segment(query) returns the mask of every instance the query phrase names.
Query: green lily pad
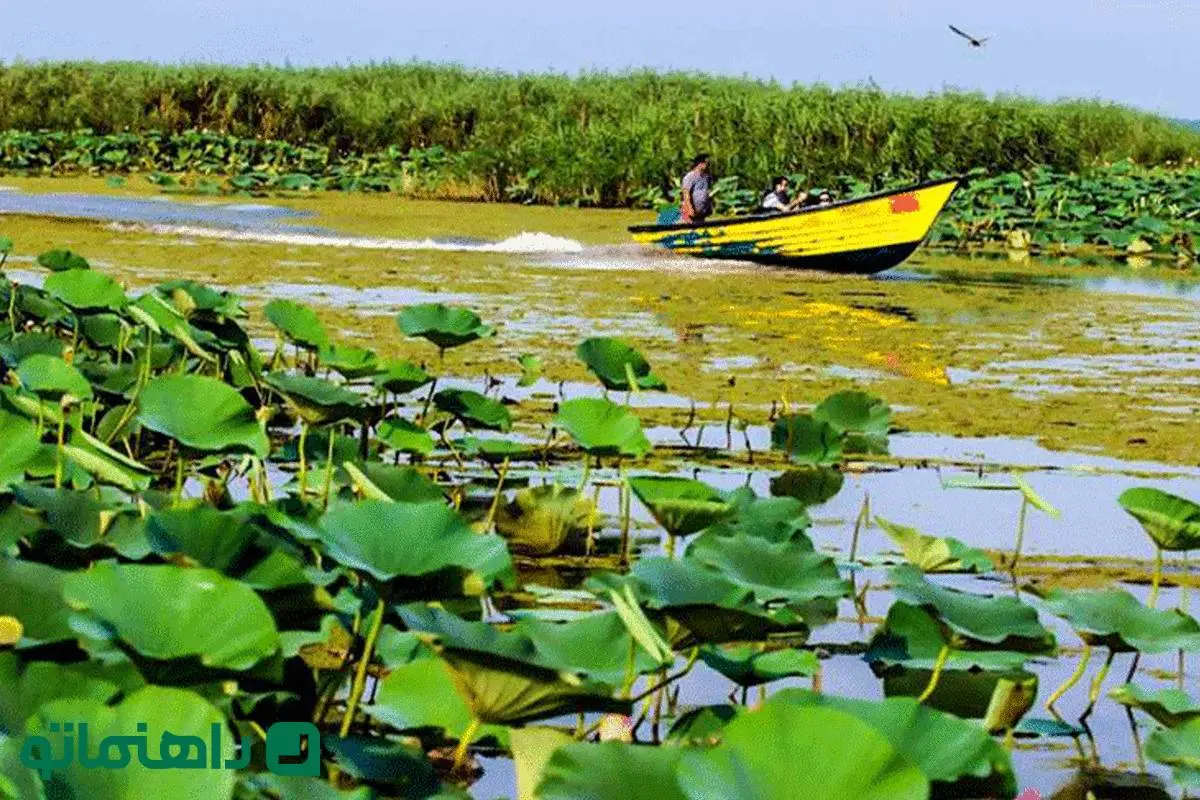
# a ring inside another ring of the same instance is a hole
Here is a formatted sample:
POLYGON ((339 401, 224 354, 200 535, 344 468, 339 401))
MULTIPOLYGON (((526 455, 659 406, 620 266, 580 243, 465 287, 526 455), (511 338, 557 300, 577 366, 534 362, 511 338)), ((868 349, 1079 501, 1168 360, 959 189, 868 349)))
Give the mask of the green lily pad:
POLYGON ((1153 692, 1133 684, 1126 684, 1110 690, 1109 695, 1115 701, 1123 705, 1142 710, 1158 722, 1168 728, 1175 728, 1196 719, 1200 719, 1200 706, 1184 691, 1173 688, 1153 692))
POLYGON ((330 347, 330 338, 315 311, 305 305, 284 299, 276 299, 266 304, 263 310, 266 317, 282 334, 289 342, 304 349, 318 350, 330 347))
POLYGON ((710 749, 684 749, 676 778, 688 800, 727 800, 731 798, 771 798, 794 797, 809 800, 926 800, 930 792, 929 779, 879 730, 854 715, 831 708, 797 705, 772 701, 759 710, 736 717, 724 730, 721 743, 710 749), (795 764, 820 764, 820 769, 796 769, 795 764))
POLYGON ((709 645, 700 650, 700 657, 708 666, 740 686, 751 687, 789 677, 813 675, 819 668, 819 661, 812 651, 799 649, 763 650, 755 646, 719 647, 709 645))
POLYGON ((791 497, 759 498, 749 489, 736 491, 729 495, 733 512, 730 516, 707 527, 705 533, 721 536, 731 536, 744 535, 761 538, 772 542, 798 542, 812 544, 804 532, 811 526, 811 520, 802 503, 791 497))
POLYGON ((596 744, 571 743, 557 748, 547 761, 533 797, 539 800, 643 800, 650 797, 656 800, 688 800, 688 795, 681 789, 676 775, 683 752, 681 748, 625 744, 618 742, 603 742, 596 744))
POLYGON ((632 491, 668 533, 674 536, 687 536, 719 522, 733 514, 733 507, 726 495, 698 480, 671 476, 640 476, 628 478, 628 483, 632 491))
POLYGON ((434 405, 467 425, 486 429, 506 432, 510 430, 512 425, 512 417, 508 409, 501 403, 472 390, 446 389, 436 393, 433 398, 434 405))
POLYGON ((62 359, 50 355, 34 354, 23 359, 15 371, 23 387, 42 398, 55 400, 65 398, 75 402, 91 399, 94 395, 91 385, 87 380, 76 368, 62 359))
POLYGON ((427 373, 422 369, 407 361, 387 363, 384 368, 374 376, 373 381, 376 388, 396 394, 405 394, 427 384, 433 380, 432 376, 427 373))
POLYGON ((1173 728, 1162 728, 1153 732, 1145 742, 1144 753, 1147 758, 1155 762, 1172 767, 1174 780, 1181 786, 1187 788, 1200 788, 1200 720, 1194 719, 1173 728))
POLYGON ((640 421, 632 412, 606 399, 594 398, 578 398, 563 402, 553 423, 567 432, 578 445, 592 454, 640 457, 651 450, 651 446, 642 429, 640 421))
POLYGON ((83 756, 56 770, 48 783, 65 797, 101 800, 139 800, 154 796, 222 800, 232 799, 237 773, 229 769, 151 769, 144 765, 170 763, 172 755, 187 760, 189 754, 206 767, 210 757, 232 762, 234 755, 234 740, 227 730, 225 717, 198 694, 180 689, 148 686, 137 691, 115 706, 84 698, 56 700, 41 707, 29 723, 28 737, 43 736, 54 754, 64 752, 64 733, 57 730, 62 720, 89 725, 88 758, 107 755, 110 761, 120 761, 117 751, 123 752, 126 765, 119 769, 97 769, 84 763, 83 756), (110 737, 128 737, 136 745, 144 735, 145 761, 132 752, 133 743, 125 746, 108 745, 102 755, 97 744, 110 737), (223 732, 219 753, 200 753, 191 742, 210 743, 214 726, 223 732))
POLYGON ((54 297, 72 309, 86 311, 95 311, 99 310, 118 311, 125 307, 129 302, 122 287, 114 280, 106 275, 89 269, 72 269, 67 271, 55 272, 46 278, 43 288, 50 296, 54 297))
POLYGON ((84 572, 71 574, 63 582, 63 597, 79 614, 72 617, 72 626, 96 640, 121 640, 144 656, 161 661, 196 656, 205 667, 245 671, 279 650, 279 637, 273 618, 261 598, 248 586, 208 569, 184 568, 169 565, 147 566, 103 562, 84 572))
POLYGON ((424 338, 442 350, 453 348, 494 335, 495 329, 483 324, 480 318, 473 312, 465 308, 444 305, 439 303, 415 305, 405 308, 397 317, 397 325, 406 336, 424 338))
POLYGON ((376 436, 381 443, 397 451, 421 455, 428 455, 434 451, 434 441, 432 436, 426 429, 400 417, 389 417, 380 423, 376 436))
POLYGON ((74 639, 75 635, 69 624, 69 609, 62 599, 63 582, 71 574, 34 562, 0 557, 0 615, 15 617, 23 626, 23 637, 16 647, 21 648, 74 639))
POLYGON ((551 484, 519 490, 512 501, 502 505, 497 509, 495 524, 497 532, 508 540, 513 550, 538 555, 547 555, 559 551, 570 537, 586 532, 590 523, 594 525, 597 515, 593 502, 577 489, 551 484))
POLYGON ((35 661, 23 664, 18 656, 12 653, 0 653, 0 727, 13 735, 21 735, 25 730, 26 722, 43 703, 66 698, 80 698, 93 699, 99 702, 108 702, 119 693, 129 693, 143 686, 145 682, 131 664, 105 664, 93 661, 64 664, 46 661, 35 661))
POLYGON ((323 544, 330 556, 347 567, 363 571, 379 581, 426 576, 450 569, 458 569, 477 575, 483 583, 481 589, 497 581, 508 581, 512 577, 513 566, 503 539, 497 536, 478 534, 472 531, 453 509, 440 502, 397 503, 370 500, 357 503, 335 502, 321 518, 319 524, 323 544))
POLYGON ((284 396, 288 403, 307 424, 314 425, 330 424, 355 416, 363 404, 359 395, 345 388, 319 378, 279 373, 271 373, 264 376, 264 381, 272 388, 284 396))
POLYGON ((844 486, 844 476, 838 469, 818 466, 788 470, 770 480, 770 492, 773 496, 794 498, 806 507, 819 505, 836 496, 844 486))
POLYGON ((906 565, 889 570, 896 599, 930 609, 959 639, 989 645, 999 645, 996 649, 1017 649, 1023 652, 1045 652, 1054 647, 1054 635, 1039 622, 1036 610, 1015 597, 976 595, 942 587, 928 581, 917 568, 906 565))
POLYGON ((1054 588, 1042 595, 1042 602, 1050 612, 1067 620, 1084 641, 1119 652, 1137 651, 1149 654, 1200 648, 1200 623, 1180 610, 1149 609, 1130 593, 1118 589, 1069 591, 1054 588))
POLYGON ((807 414, 792 414, 778 418, 772 428, 772 448, 784 451, 789 460, 814 466, 836 463, 842 459, 843 449, 843 437, 831 424, 807 414))
POLYGON ((26 467, 38 453, 41 447, 40 441, 35 424, 23 417, 6 411, 0 408, 0 486, 18 482, 24 479, 26 467))
POLYGON ((354 379, 373 376, 379 371, 380 363, 374 351, 367 349, 338 345, 334 345, 321 349, 318 353, 319 362, 324 366, 333 369, 347 379, 354 379))
POLYGON ((184 446, 206 452, 247 452, 262 458, 268 454, 270 444, 263 427, 252 408, 235 389, 217 379, 194 375, 170 375, 153 379, 146 386, 140 399, 138 419, 144 427, 175 439, 184 446))
POLYGON ((916 529, 894 523, 877 516, 874 520, 888 536, 900 546, 906 559, 913 565, 924 572, 963 572, 984 573, 993 571, 996 567, 991 558, 981 551, 971 548, 953 537, 940 538, 923 534, 916 529))
POLYGON ((828 397, 813 409, 812 416, 816 420, 826 422, 844 436, 843 450, 848 453, 886 454, 888 450, 887 436, 890 430, 891 411, 887 403, 877 397, 859 391, 843 391, 828 397))
POLYGON ((446 498, 443 490, 433 481, 413 467, 399 467, 372 461, 343 464, 344 468, 351 474, 352 481, 366 499, 388 500, 400 503, 417 503, 433 501, 442 501, 446 498), (363 485, 364 480, 370 482, 370 488, 363 485))
POLYGON ((1120 495, 1118 502, 1126 511, 1141 523, 1146 532, 1159 548, 1169 551, 1185 551, 1200 548, 1200 506, 1189 500, 1154 488, 1138 487, 1127 490, 1120 495))
POLYGON ((518 357, 518 362, 522 370, 522 374, 517 383, 518 387, 527 387, 532 385, 540 379, 543 369, 543 363, 541 359, 535 355, 531 354, 523 354, 518 357))
POLYGON ((650 366, 642 354, 622 340, 604 337, 593 337, 585 340, 578 345, 576 354, 607 389, 625 391, 632 388, 664 391, 668 388, 661 379, 651 373, 650 366))
POLYGON ((69 250, 61 249, 55 249, 40 254, 37 258, 37 263, 41 266, 54 272, 62 272, 72 270, 83 270, 90 269, 90 265, 84 257, 69 250))

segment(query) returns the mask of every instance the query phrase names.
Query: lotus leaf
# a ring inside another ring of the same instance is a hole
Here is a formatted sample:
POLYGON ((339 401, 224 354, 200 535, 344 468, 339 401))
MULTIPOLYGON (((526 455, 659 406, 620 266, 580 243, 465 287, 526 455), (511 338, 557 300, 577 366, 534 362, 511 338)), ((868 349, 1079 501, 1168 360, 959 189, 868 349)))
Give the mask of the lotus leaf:
POLYGON ((796 676, 812 676, 819 668, 819 661, 812 651, 799 649, 763 650, 755 646, 719 647, 709 645, 701 649, 700 658, 710 667, 738 685, 748 687, 796 676))
POLYGON ((770 480, 770 493, 775 496, 794 498, 806 507, 822 504, 839 493, 844 483, 844 476, 839 470, 828 467, 812 467, 788 470, 770 480))
POLYGON ((661 379, 651 373, 650 366, 641 353, 622 340, 603 337, 585 339, 576 349, 577 355, 607 389, 627 391, 633 388, 645 390, 666 390, 667 386, 661 379))
POLYGON ((8 412, 0 408, 0 487, 23 480, 26 467, 38 453, 41 446, 36 427, 32 422, 22 417, 8 412))
POLYGON ((959 540, 951 537, 940 538, 923 534, 916 529, 891 522, 876 516, 876 522, 901 548, 905 557, 912 565, 925 572, 967 572, 986 573, 995 569, 995 563, 983 552, 969 547, 959 540))
POLYGON ((1044 652, 1054 646, 1054 636, 1039 622, 1036 610, 1015 597, 975 595, 939 586, 928 581, 917 568, 905 565, 890 570, 896 596, 900 600, 934 610, 939 618, 957 637, 989 645, 1001 645, 1000 649, 1018 649, 1031 652, 1044 652))
POLYGON ((518 358, 518 362, 522 370, 522 374, 517 383, 518 387, 527 387, 532 385, 540 379, 543 369, 543 364, 541 359, 535 355, 531 354, 523 354, 518 358))
POLYGON ((61 249, 55 249, 40 254, 37 258, 37 263, 41 266, 54 272, 61 272, 71 270, 82 270, 91 269, 88 261, 83 257, 69 250, 61 249))
POLYGON ((379 370, 380 364, 377 355, 372 351, 368 349, 345 346, 333 345, 320 350, 318 356, 321 364, 336 371, 345 378, 352 379, 374 376, 379 370))
POLYGON ((698 480, 671 476, 641 476, 629 478, 628 483, 631 490, 651 512, 660 525, 672 536, 685 536, 695 533, 728 517, 733 513, 733 507, 726 495, 698 480))
POLYGON ((405 308, 397 317, 397 325, 406 336, 424 338, 442 350, 453 348, 494 335, 495 329, 483 324, 479 317, 468 309, 440 304, 421 304, 405 308))
POLYGON ((270 445, 265 432, 253 409, 234 388, 216 379, 195 375, 169 375, 153 379, 147 384, 140 398, 138 420, 147 428, 174 438, 182 445, 205 452, 248 452, 261 458, 267 455, 270 445))
POLYGON ((1152 761, 1172 767, 1174 780, 1184 788, 1200 788, 1200 719, 1193 719, 1173 728, 1162 728, 1153 732, 1145 742, 1144 755, 1152 761))
POLYGON ((76 402, 91 399, 93 395, 92 387, 85 377, 73 366, 62 359, 50 355, 34 354, 23 359, 15 371, 22 385, 29 391, 43 398, 56 400, 63 398, 76 402))
POLYGON ((1200 505, 1181 497, 1149 487, 1137 487, 1124 491, 1118 499, 1119 505, 1141 523, 1149 536, 1161 549, 1169 551, 1185 551, 1200 548, 1200 505))
POLYGON ((272 373, 264 376, 265 383, 285 397, 288 403, 307 424, 314 425, 331 424, 354 416, 363 405, 361 397, 348 389, 315 377, 277 373, 272 373))
POLYGON ((407 361, 388 363, 383 369, 374 376, 373 381, 377 388, 395 394, 405 394, 429 383, 433 378, 422 369, 407 361))
POLYGON ((439 784, 434 769, 422 750, 412 744, 375 736, 349 736, 345 737, 325 737, 322 747, 332 755, 339 768, 348 775, 375 785, 386 786, 400 797, 427 798, 438 792, 439 784))
POLYGON ((566 431, 579 446, 593 454, 640 457, 651 449, 651 444, 644 434, 638 417, 628 410, 606 399, 596 398, 578 398, 563 402, 554 421, 555 425, 566 431))
POLYGON ((63 341, 54 336, 44 333, 35 331, 16 335, 7 341, 0 343, 0 354, 7 365, 14 368, 27 357, 36 354, 52 356, 61 358, 65 349, 63 341))
POLYGON ((43 287, 46 292, 72 309, 84 311, 96 311, 100 310, 119 311, 129 303, 122 288, 116 281, 104 274, 88 269, 72 269, 67 271, 57 272, 47 277, 43 287))
POLYGON ((1140 709, 1167 728, 1175 728, 1196 719, 1200 719, 1200 706, 1184 691, 1173 688, 1153 692, 1133 684, 1125 684, 1110 691, 1109 696, 1117 702, 1130 707, 1140 709))
POLYGON ((881 399, 859 391, 843 391, 828 397, 813 409, 812 416, 816 420, 826 422, 844 436, 843 450, 848 453, 886 454, 888 450, 887 436, 890 429, 890 407, 881 399))
POLYGON ((0 729, 15 735, 23 734, 27 720, 40 706, 49 701, 67 698, 93 699, 99 702, 108 702, 119 693, 129 693, 146 684, 130 663, 108 665, 95 662, 62 664, 46 661, 33 661, 23 665, 16 654, 0 654, 0 729))
POLYGON ((330 346, 329 336, 316 313, 310 307, 285 299, 276 299, 266 304, 263 310, 266 317, 283 335, 288 341, 300 347, 311 350, 319 350, 330 346))
POLYGON ((380 423, 377 433, 377 437, 380 442, 397 451, 422 455, 427 455, 433 452, 434 446, 434 441, 431 435, 426 429, 400 417, 392 417, 384 420, 380 423))
POLYGON ((367 499, 386 500, 403 503, 416 503, 445 500, 444 493, 439 486, 419 471, 411 467, 398 467, 371 461, 344 464, 344 468, 351 473, 353 483, 367 499))
POLYGON ((545 555, 559 551, 571 536, 586 532, 595 521, 596 511, 593 502, 578 490, 553 484, 535 487, 518 491, 512 501, 499 507, 495 519, 496 530, 509 541, 513 550, 540 555, 545 555))
POLYGON ((1118 652, 1137 651, 1147 653, 1161 653, 1179 649, 1190 650, 1200 648, 1200 623, 1180 610, 1159 610, 1146 607, 1130 593, 1119 589, 1071 591, 1053 588, 1042 596, 1043 603, 1050 612, 1067 620, 1084 641, 1118 652))
POLYGON ((686 800, 689 796, 681 789, 677 773, 683 750, 672 747, 654 747, 613 742, 604 742, 597 744, 572 743, 556 748, 546 763, 533 798, 540 800, 642 800, 647 797, 659 800, 686 800))
POLYGON ((475 391, 455 389, 446 389, 436 393, 432 399, 436 407, 462 421, 465 425, 506 432, 511 429, 512 416, 504 405, 475 391))
POLYGON ((141 492, 149 487, 153 473, 150 468, 113 449, 94 437, 81 430, 74 430, 63 447, 63 453, 67 460, 89 474, 97 481, 119 487, 130 492, 141 492))
POLYGON ((279 637, 275 623, 263 600, 248 586, 209 569, 185 568, 169 565, 144 566, 102 562, 86 572, 70 574, 63 582, 63 595, 69 605, 81 614, 71 624, 91 639, 119 639, 144 656, 160 661, 196 656, 205 667, 245 671, 279 650, 279 637))
MULTIPOLYGON (((870 641, 864 659, 873 665, 898 665, 909 669, 930 670, 951 638, 939 620, 930 610, 903 602, 894 602, 890 608, 886 620, 870 641)), ((1029 659, 1031 655, 1023 650, 1006 649, 1006 644, 991 648, 951 649, 944 666, 945 670, 980 669, 998 671, 1019 670, 1029 659)), ((916 688, 918 693, 925 686, 922 684, 916 688)))
POLYGON ((0 615, 15 617, 23 626, 23 639, 16 645, 21 648, 74 639, 75 635, 69 624, 69 609, 62 599, 63 582, 70 574, 36 562, 0 557, 0 615))
POLYGON ((848 712, 825 707, 797 705, 772 701, 758 711, 738 716, 724 730, 721 743, 710 749, 684 749, 677 778, 688 800, 727 800, 734 797, 749 800, 790 797, 814 800, 926 800, 930 791, 929 779, 878 729, 848 712), (796 769, 797 764, 821 765, 819 769, 796 769))
POLYGON ((821 465, 835 463, 841 460, 843 452, 842 443, 843 437, 831 424, 807 414, 794 414, 780 417, 773 425, 771 434, 773 448, 783 450, 790 460, 811 465, 821 465))
POLYGON ((67 720, 88 724, 89 738, 86 755, 93 758, 100 755, 97 743, 110 736, 128 736, 135 742, 144 735, 147 759, 143 761, 127 750, 127 765, 119 769, 98 769, 84 763, 82 757, 55 772, 53 783, 65 797, 105 800, 143 800, 148 797, 204 798, 214 800, 227 800, 232 797, 237 774, 228 769, 149 769, 144 764, 170 762, 172 756, 185 758, 198 755, 233 761, 235 739, 224 729, 219 754, 198 754, 179 738, 192 737, 206 744, 210 742, 213 725, 225 729, 226 721, 222 714, 198 694, 180 689, 148 686, 135 692, 114 707, 98 700, 81 698, 56 700, 42 706, 29 723, 29 735, 46 737, 54 754, 62 752, 65 744, 57 723, 67 720), (177 736, 169 752, 162 745, 177 736), (137 729, 144 723, 144 732, 137 729))
POLYGON ((474 533, 454 510, 439 501, 397 503, 369 500, 356 503, 338 502, 332 505, 319 521, 323 544, 330 555, 345 566, 363 571, 380 581, 390 581, 396 578, 425 576, 456 568, 477 575, 486 585, 511 579, 513 566, 503 539, 497 536, 474 533))
POLYGON ((811 546, 811 541, 804 533, 811 525, 811 520, 800 501, 790 497, 760 498, 747 491, 739 491, 731 494, 733 515, 706 528, 705 533, 722 536, 748 535, 774 542, 799 542, 811 546))
POLYGON ((153 332, 166 334, 179 342, 191 354, 206 361, 215 361, 215 357, 201 346, 196 339, 198 331, 190 325, 184 315, 173 306, 154 294, 144 294, 126 308, 127 314, 140 324, 147 326, 153 332))

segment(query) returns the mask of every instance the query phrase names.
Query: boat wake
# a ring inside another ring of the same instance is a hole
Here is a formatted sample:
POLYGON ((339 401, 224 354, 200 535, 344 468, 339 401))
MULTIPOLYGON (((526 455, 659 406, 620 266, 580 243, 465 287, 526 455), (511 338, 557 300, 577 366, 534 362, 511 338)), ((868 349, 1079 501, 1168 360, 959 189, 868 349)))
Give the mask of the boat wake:
POLYGON ((329 233, 252 229, 227 229, 182 225, 133 225, 114 223, 109 228, 120 230, 129 230, 194 238, 218 239, 223 241, 322 247, 336 247, 372 250, 411 251, 436 251, 525 254, 576 253, 584 251, 583 245, 578 241, 541 232, 526 232, 495 242, 467 239, 405 239, 378 237, 362 237, 329 233))

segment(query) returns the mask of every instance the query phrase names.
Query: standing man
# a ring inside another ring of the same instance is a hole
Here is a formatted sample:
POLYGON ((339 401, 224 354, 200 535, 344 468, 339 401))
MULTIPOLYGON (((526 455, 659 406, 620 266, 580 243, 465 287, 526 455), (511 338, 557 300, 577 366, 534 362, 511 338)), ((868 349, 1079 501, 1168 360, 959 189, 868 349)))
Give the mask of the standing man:
POLYGON ((709 169, 709 154, 701 153, 693 160, 692 169, 683 177, 681 187, 681 221, 687 224, 696 224, 704 221, 713 211, 711 194, 712 178, 709 169))

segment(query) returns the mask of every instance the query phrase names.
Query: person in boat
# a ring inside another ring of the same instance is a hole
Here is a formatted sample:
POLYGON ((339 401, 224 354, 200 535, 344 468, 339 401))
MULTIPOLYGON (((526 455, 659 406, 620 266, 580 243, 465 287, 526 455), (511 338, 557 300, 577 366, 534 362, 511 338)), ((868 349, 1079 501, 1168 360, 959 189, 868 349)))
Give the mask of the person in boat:
POLYGON ((682 223, 695 224, 702 222, 712 213, 712 178, 709 168, 709 154, 701 153, 693 159, 691 170, 683 177, 681 184, 681 196, 680 217, 682 223))
POLYGON ((784 176, 778 176, 773 181, 773 189, 764 194, 760 202, 759 213, 781 213, 793 211, 808 200, 808 193, 803 191, 794 199, 789 199, 788 193, 789 179, 784 176))

